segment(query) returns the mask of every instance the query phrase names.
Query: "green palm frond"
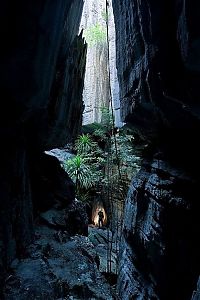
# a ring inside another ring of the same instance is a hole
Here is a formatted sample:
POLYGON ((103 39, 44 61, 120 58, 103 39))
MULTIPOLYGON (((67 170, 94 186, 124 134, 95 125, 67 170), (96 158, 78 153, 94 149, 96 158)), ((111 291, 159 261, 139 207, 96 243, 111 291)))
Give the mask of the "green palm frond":
POLYGON ((95 171, 91 166, 87 164, 87 159, 78 155, 73 158, 68 160, 67 160, 64 166, 64 167, 68 174, 75 184, 80 186, 82 188, 86 188, 86 189, 90 188, 95 185, 99 178, 98 172, 95 171))
POLYGON ((99 128, 95 130, 93 134, 93 135, 102 141, 105 141, 107 138, 105 134, 105 130, 104 130, 100 128, 99 128))
POLYGON ((77 138, 77 139, 75 143, 75 148, 79 155, 80 154, 85 154, 89 152, 95 147, 95 143, 92 140, 89 134, 83 134, 81 135, 77 138))

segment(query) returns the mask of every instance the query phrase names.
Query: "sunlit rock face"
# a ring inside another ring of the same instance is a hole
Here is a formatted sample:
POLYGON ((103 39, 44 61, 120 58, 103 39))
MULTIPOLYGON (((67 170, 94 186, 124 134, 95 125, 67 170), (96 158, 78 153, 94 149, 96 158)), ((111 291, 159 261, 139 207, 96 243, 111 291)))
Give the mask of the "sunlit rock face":
POLYGON ((119 85, 116 66, 116 36, 114 18, 112 5, 112 1, 109 1, 108 12, 108 28, 109 28, 108 32, 109 36, 109 59, 110 75, 110 79, 112 98, 113 106, 114 110, 115 124, 117 127, 121 127, 123 124, 121 120, 120 109, 119 87, 119 85))
POLYGON ((120 266, 118 286, 121 299, 173 299, 191 299, 193 290, 195 290, 199 272, 199 249, 195 241, 199 234, 200 222, 197 216, 200 206, 195 193, 198 189, 199 183, 199 147, 197 141, 199 135, 200 125, 199 101, 200 97, 200 67, 199 62, 200 28, 196 26, 199 19, 200 4, 194 1, 166 1, 162 2, 129 0, 123 1, 113 0, 113 4, 116 27, 117 45, 117 65, 120 90, 122 120, 128 122, 140 136, 151 143, 152 147, 148 155, 148 160, 144 164, 141 171, 132 183, 126 202, 123 239, 121 246, 120 266), (156 152, 158 163, 154 161, 156 152))
POLYGON ((119 95, 119 87, 116 68, 116 58, 115 35, 115 29, 112 5, 113 4, 109 3, 108 12, 108 19, 109 51, 109 67, 108 64, 108 53, 106 19, 107 21, 106 12, 106 1, 102 0, 94 1, 96 0, 85 0, 80 29, 84 29, 83 34, 85 37, 88 44, 86 69, 83 99, 85 107, 83 117, 83 124, 89 124, 95 122, 102 122, 102 112, 104 108, 108 108, 110 100, 109 85, 111 84, 112 99, 113 103, 115 118, 115 122, 116 126, 121 126, 120 116, 119 95), (108 68, 110 68, 110 84, 109 79, 108 68))
MULTIPOLYGON (((83 79, 84 75, 86 48, 81 37, 75 37, 78 32, 83 5, 83 1, 78 0, 42 1, 22 1, 18 3, 14 1, 9 1, 3 4, 0 11, 1 39, 2 45, 0 59, 0 88, 2 97, 0 113, 0 137, 2 146, 0 152, 1 169, 0 178, 0 278, 15 256, 23 256, 27 245, 32 239, 33 205, 37 212, 37 192, 33 193, 33 179, 37 180, 32 172, 32 166, 41 156, 43 151, 58 146, 64 145, 66 141, 78 133, 81 124, 83 79)), ((41 167, 35 164, 36 169, 41 167)))

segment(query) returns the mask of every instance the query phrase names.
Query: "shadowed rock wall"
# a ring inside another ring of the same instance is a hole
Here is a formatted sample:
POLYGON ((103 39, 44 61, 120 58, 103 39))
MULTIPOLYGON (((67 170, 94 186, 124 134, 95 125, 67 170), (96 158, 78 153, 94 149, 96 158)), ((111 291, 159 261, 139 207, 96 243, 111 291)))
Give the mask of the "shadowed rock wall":
POLYGON ((31 241, 33 232, 32 227, 33 214, 32 205, 37 210, 37 195, 33 191, 32 181, 34 174, 31 175, 33 162, 41 159, 41 154, 44 150, 63 145, 77 134, 81 125, 82 101, 82 90, 85 66, 86 48, 81 37, 75 37, 78 31, 81 14, 84 2, 79 0, 57 1, 48 0, 40 1, 24 1, 18 2, 9 0, 2 4, 0 14, 1 52, 0 59, 0 85, 1 99, 0 122, 1 127, 0 132, 1 143, 0 158, 1 164, 0 179, 0 278, 5 270, 16 255, 21 256, 25 250, 26 245, 31 241))
POLYGON ((180 1, 171 2, 167 1, 162 2, 162 5, 158 3, 154 4, 149 1, 141 2, 128 0, 123 2, 117 1, 114 4, 114 9, 117 39, 117 62, 118 74, 120 85, 120 94, 122 118, 127 122, 131 122, 140 133, 150 137, 157 136, 161 126, 168 129, 178 130, 185 135, 190 134, 191 129, 197 130, 197 126, 199 126, 199 91, 198 87, 199 79, 199 31, 196 25, 198 22, 198 11, 199 7, 196 2, 180 1))
POLYGON ((198 217, 199 203, 197 196, 199 181, 199 149, 197 138, 199 134, 200 106, 199 97, 200 71, 199 64, 200 54, 199 47, 200 43, 199 16, 200 7, 197 1, 143 1, 113 1, 117 38, 117 65, 120 88, 120 95, 122 119, 134 128, 135 132, 150 144, 148 158, 138 175, 132 182, 126 202, 123 239, 121 246, 121 251, 118 287, 121 299, 190 299, 196 286, 199 270, 199 249, 196 242, 196 238, 199 234, 200 222, 198 217))

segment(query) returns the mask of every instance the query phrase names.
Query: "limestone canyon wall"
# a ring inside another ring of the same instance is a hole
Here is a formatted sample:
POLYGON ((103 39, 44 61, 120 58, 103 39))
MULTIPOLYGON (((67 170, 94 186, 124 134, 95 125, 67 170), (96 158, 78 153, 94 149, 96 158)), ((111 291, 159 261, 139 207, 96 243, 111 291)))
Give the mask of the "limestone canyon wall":
POLYGON ((199 19, 200 5, 195 1, 145 1, 129 0, 123 1, 113 0, 117 39, 117 65, 120 88, 120 95, 122 119, 135 129, 135 133, 149 143, 149 148, 141 170, 133 181, 126 201, 123 240, 121 246, 120 264, 118 286, 120 299, 158 299, 187 300, 192 298, 192 290, 196 290, 196 285, 199 273, 199 247, 196 242, 200 232, 200 223, 198 215, 200 205, 198 199, 199 173, 199 154, 198 137, 200 126, 199 100, 200 94, 199 86, 200 82, 200 38, 199 19))
POLYGON ((102 0, 97 1, 93 0, 85 0, 80 28, 83 29, 83 34, 85 37, 88 44, 86 67, 85 81, 83 95, 83 99, 85 107, 83 115, 83 124, 89 124, 95 122, 102 122, 102 109, 109 107, 110 96, 109 89, 109 84, 111 85, 111 89, 115 118, 115 122, 116 126, 121 126, 119 95, 119 87, 116 68, 116 57, 115 34, 115 28, 112 4, 110 1, 108 8, 108 19, 106 15, 106 1, 102 0), (109 67, 108 64, 108 55, 107 32, 106 20, 108 21, 109 49, 109 67), (108 67, 110 70, 110 84, 109 82, 109 78, 108 67))
MULTIPOLYGON (((0 83, 1 99, 0 122, 1 126, 0 133, 1 143, 0 158, 1 162, 0 181, 0 280, 14 257, 23 255, 26 245, 32 240, 33 226, 33 210, 38 211, 38 202, 42 205, 43 198, 38 195, 37 190, 33 191, 34 187, 33 181, 37 181, 33 170, 41 167, 42 163, 43 151, 54 147, 63 145, 77 134, 80 127, 83 107, 82 102, 82 93, 86 53, 86 47, 81 36, 77 37, 83 5, 83 1, 77 0, 66 0, 54 1, 50 0, 38 1, 22 1, 18 2, 10 0, 2 3, 0 14, 1 47, 0 64, 0 83)), ((67 183, 68 179, 63 177, 63 186, 67 183)), ((51 170, 51 158, 47 166, 51 170)))

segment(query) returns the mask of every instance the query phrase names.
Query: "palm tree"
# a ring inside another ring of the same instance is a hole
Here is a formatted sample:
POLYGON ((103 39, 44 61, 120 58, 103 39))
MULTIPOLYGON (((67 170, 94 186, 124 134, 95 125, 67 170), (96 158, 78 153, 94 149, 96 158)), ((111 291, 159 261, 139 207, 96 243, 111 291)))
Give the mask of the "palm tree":
POLYGON ((79 136, 75 143, 75 149, 77 150, 78 154, 85 154, 91 151, 92 149, 95 145, 95 143, 94 143, 89 135, 90 134, 83 134, 79 136))
POLYGON ((64 166, 65 169, 75 184, 77 194, 80 190, 80 188, 84 188, 86 189, 90 188, 95 185, 96 180, 95 179, 95 175, 97 175, 92 172, 93 171, 90 167, 86 162, 86 159, 80 156, 81 155, 76 155, 74 158, 67 160, 64 166))
POLYGON ((103 152, 100 148, 97 143, 92 140, 89 134, 81 134, 75 142, 75 147, 77 151, 77 155, 72 158, 67 160, 64 164, 64 168, 68 174, 75 184, 76 194, 81 200, 87 192, 92 194, 102 182, 104 174, 103 169, 104 171, 105 158, 103 152))

